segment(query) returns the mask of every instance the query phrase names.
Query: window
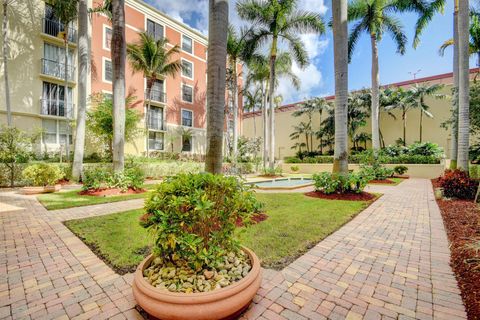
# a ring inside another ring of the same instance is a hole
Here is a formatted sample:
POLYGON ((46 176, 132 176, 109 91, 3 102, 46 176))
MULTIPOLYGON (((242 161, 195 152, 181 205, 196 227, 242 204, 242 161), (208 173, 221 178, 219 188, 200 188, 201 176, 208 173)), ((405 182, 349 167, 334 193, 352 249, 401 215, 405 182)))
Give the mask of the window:
POLYGON ((69 144, 72 144, 73 141, 72 136, 70 131, 69 133, 69 129, 66 122, 62 121, 59 121, 58 126, 59 124, 59 138, 60 144, 65 145, 66 143, 67 134, 69 137, 69 144))
POLYGON ((182 36, 182 50, 189 53, 193 53, 193 41, 190 37, 183 35, 182 36))
POLYGON ((156 132, 150 131, 149 134, 149 142, 148 140, 149 145, 149 149, 154 150, 163 150, 164 148, 164 134, 161 132, 156 132))
POLYGON ((66 116, 71 116, 73 113, 73 97, 72 88, 69 87, 67 92, 68 96, 67 102, 69 104, 65 106, 65 87, 61 85, 56 84, 47 82, 43 82, 43 86, 41 104, 41 114, 46 115, 65 117, 66 116))
POLYGON ((185 84, 183 84, 182 87, 182 100, 185 102, 193 103, 193 87, 189 86, 185 84))
POLYGON ((152 21, 149 19, 147 19, 147 33, 153 37, 154 37, 155 40, 159 40, 163 38, 164 32, 164 27, 161 25, 152 21))
POLYGON ((110 51, 111 49, 112 30, 109 26, 104 25, 104 33, 103 42, 104 40, 103 47, 104 49, 110 51))
POLYGON ((192 136, 188 135, 189 136, 186 135, 182 136, 182 152, 191 152, 192 150, 192 136))
MULTIPOLYGON (((44 53, 42 63, 42 73, 51 76, 58 78, 64 79, 65 75, 65 48, 45 43, 44 46, 44 53)), ((68 71, 68 79, 73 80, 75 76, 73 59, 74 55, 72 50, 69 50, 67 59, 68 71)))
POLYGON ((148 124, 150 129, 157 130, 164 130, 163 123, 163 108, 151 106, 149 111, 149 115, 148 124))
POLYGON ((181 63, 182 65, 182 76, 191 79, 193 79, 193 63, 189 61, 182 59, 181 63))
POLYGON ((104 58, 103 61, 103 68, 104 66, 103 75, 103 81, 106 82, 112 82, 113 76, 113 71, 112 64, 111 60, 104 58))
POLYGON ((184 110, 186 109, 182 110, 182 126, 193 127, 193 112, 190 110, 184 110))
POLYGON ((65 121, 52 120, 48 119, 43 119, 42 124, 43 129, 43 133, 42 137, 43 139, 43 143, 50 144, 57 144, 59 143, 64 145, 66 142, 67 134, 69 137, 69 141, 71 145, 73 140, 72 137, 71 132, 68 127, 65 121))
POLYGON ((153 84, 151 89, 150 96, 151 100, 161 102, 165 102, 164 84, 163 80, 155 80, 153 84))

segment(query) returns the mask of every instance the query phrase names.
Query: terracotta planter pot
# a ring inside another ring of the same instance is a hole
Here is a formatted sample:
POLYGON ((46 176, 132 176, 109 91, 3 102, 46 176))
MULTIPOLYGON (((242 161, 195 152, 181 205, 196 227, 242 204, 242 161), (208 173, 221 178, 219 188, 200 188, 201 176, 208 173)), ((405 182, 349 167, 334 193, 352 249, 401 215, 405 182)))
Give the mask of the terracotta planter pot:
POLYGON ((153 256, 151 255, 144 260, 138 267, 134 275, 133 288, 133 293, 138 305, 144 309, 150 315, 163 320, 205 320, 228 319, 238 315, 249 305, 259 288, 261 283, 261 269, 258 257, 250 249, 242 248, 249 256, 252 263, 252 268, 246 277, 239 281, 233 284, 223 288, 208 292, 200 293, 189 293, 191 294, 172 292, 157 288, 148 283, 143 276, 144 269, 150 265, 153 256))
POLYGON ((62 185, 58 184, 57 185, 51 186, 33 186, 23 187, 21 190, 22 194, 31 195, 35 194, 50 193, 60 191, 62 185))

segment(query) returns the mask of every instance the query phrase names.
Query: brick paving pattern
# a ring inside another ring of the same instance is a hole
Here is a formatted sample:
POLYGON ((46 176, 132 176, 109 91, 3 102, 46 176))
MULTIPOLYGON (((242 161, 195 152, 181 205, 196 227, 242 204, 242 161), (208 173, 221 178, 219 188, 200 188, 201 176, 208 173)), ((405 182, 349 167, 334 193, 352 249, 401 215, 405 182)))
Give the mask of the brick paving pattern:
MULTIPOLYGON (((353 220, 281 271, 264 270, 264 281, 252 305, 242 318, 249 319, 467 319, 455 279, 450 268, 448 243, 438 207, 437 208, 429 180, 410 179, 397 186, 373 186, 370 190, 385 193, 382 197, 353 220)), ((142 206, 142 200, 136 200, 53 211, 47 211, 33 197, 0 192, 0 206, 7 204, 18 208, 0 211, 0 319, 142 319, 135 309, 135 302, 131 293, 131 275, 120 276, 113 271, 63 225, 62 221, 138 208, 142 206)))

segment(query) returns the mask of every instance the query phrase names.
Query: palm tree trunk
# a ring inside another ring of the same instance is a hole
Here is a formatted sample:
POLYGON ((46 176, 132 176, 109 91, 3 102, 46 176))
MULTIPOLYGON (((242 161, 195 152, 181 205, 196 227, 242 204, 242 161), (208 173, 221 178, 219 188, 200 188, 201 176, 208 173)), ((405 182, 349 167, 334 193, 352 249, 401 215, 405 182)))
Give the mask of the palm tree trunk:
POLYGON ((458 26, 459 54, 459 99, 458 122, 458 149, 457 162, 458 168, 467 172, 468 172, 469 131, 469 0, 465 0, 463 1, 459 1, 458 26))
POLYGON ((235 164, 237 160, 238 146, 238 89, 237 66, 237 59, 232 60, 232 72, 233 76, 232 83, 232 98, 233 128, 233 161, 235 164))
POLYGON ((372 146, 374 151, 376 152, 380 149, 379 126, 379 76, 378 53, 378 48, 376 39, 376 35, 371 35, 372 59, 372 67, 371 71, 372 83, 371 119, 372 131, 372 146))
POLYGON ((403 146, 406 146, 406 133, 407 117, 405 108, 403 107, 402 115, 403 125, 403 146))
POLYGON ((420 144, 422 142, 423 126, 423 111, 424 110, 420 109, 420 115, 419 132, 419 140, 420 144))
POLYGON ((275 35, 272 40, 271 54, 270 59, 270 73, 269 82, 270 80, 269 89, 270 120, 270 144, 269 149, 270 147, 269 167, 271 170, 275 169, 275 113, 274 104, 275 78, 276 77, 275 70, 275 66, 277 50, 277 38, 275 35))
POLYGON ((145 120, 146 140, 146 156, 148 159, 150 151, 149 144, 149 121, 150 117, 151 99, 151 90, 153 85, 153 81, 149 78, 147 85, 147 102, 145 120))
POLYGON ((77 113, 76 130, 74 152, 74 158, 72 170, 72 176, 73 180, 78 181, 81 177, 84 153, 85 141, 86 112, 87 94, 87 79, 89 68, 89 55, 88 32, 88 7, 87 0, 80 0, 79 3, 78 28, 79 29, 78 36, 78 82, 77 105, 77 113))
POLYGON ((208 103, 207 110, 207 147, 205 168, 208 173, 220 174, 222 169, 222 159, 223 137, 225 111, 224 104, 225 101, 227 52, 226 48, 227 44, 228 14, 228 0, 209 0, 209 38, 208 40, 209 62, 207 66, 207 99, 208 103))
MULTIPOLYGON (((68 60, 68 52, 69 48, 68 43, 68 25, 69 24, 65 23, 65 42, 64 40, 65 46, 64 59, 65 63, 64 68, 64 113, 66 117, 66 137, 65 141, 66 153, 66 162, 68 163, 70 160, 70 141, 69 136, 70 138, 69 108, 68 85, 68 73, 69 69, 68 60)), ((73 66, 73 60, 72 62, 72 68, 73 66)), ((72 106, 73 107, 73 103, 72 106)))
POLYGON ((334 32, 334 56, 335 78, 335 93, 336 97, 335 102, 335 145, 333 171, 335 173, 348 173, 348 129, 347 124, 348 118, 348 33, 347 10, 347 0, 332 1, 333 28, 334 32))
POLYGON ((4 78, 5 94, 5 99, 7 115, 7 123, 8 127, 13 126, 11 107, 10 92, 9 86, 8 71, 8 16, 7 12, 8 6, 8 0, 3 0, 3 44, 2 48, 3 60, 4 78))
POLYGON ((113 158, 113 168, 115 172, 122 172, 124 169, 124 155, 125 133, 125 95, 126 91, 125 84, 126 45, 125 38, 125 0, 112 0, 112 20, 113 30, 111 50, 112 55, 113 77, 113 158))
POLYGON ((454 38, 453 67, 453 78, 454 84, 453 88, 452 111, 452 117, 453 119, 451 129, 451 147, 450 156, 451 160, 450 165, 450 169, 456 169, 457 167, 458 138, 458 98, 459 76, 459 53, 458 30, 458 0, 454 0, 455 5, 454 14, 454 33, 453 31, 454 38))
POLYGON ((263 152, 263 167, 266 168, 267 166, 269 155, 269 136, 268 111, 267 100, 268 102, 268 93, 269 89, 268 84, 266 81, 263 102, 262 114, 263 116, 263 135, 264 139, 263 143, 264 147, 263 152))

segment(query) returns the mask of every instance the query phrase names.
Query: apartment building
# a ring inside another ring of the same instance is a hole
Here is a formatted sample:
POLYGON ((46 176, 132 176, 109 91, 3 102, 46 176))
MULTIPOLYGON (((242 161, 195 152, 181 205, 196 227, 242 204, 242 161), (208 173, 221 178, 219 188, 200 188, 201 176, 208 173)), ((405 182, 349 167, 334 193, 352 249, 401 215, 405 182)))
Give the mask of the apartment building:
MULTIPOLYGON (((77 53, 77 37, 76 22, 66 27, 59 22, 47 1, 14 2, 11 15, 9 32, 11 44, 9 66, 9 73, 14 124, 22 130, 42 130, 42 138, 37 149, 42 152, 65 150, 67 139, 72 143, 74 136, 71 124, 76 115, 77 53), (66 65, 64 35, 68 29, 68 50, 66 65)), ((180 52, 175 59, 181 60, 182 70, 174 77, 160 78, 156 80, 151 93, 151 106, 147 112, 146 103, 146 80, 143 74, 133 71, 127 60, 126 75, 126 87, 128 95, 135 97, 134 106, 142 116, 139 128, 148 128, 146 134, 139 134, 135 141, 126 145, 126 154, 145 154, 147 147, 152 152, 170 151, 204 155, 206 151, 206 113, 207 51, 208 39, 201 33, 169 17, 155 8, 139 0, 126 0, 125 10, 126 20, 126 43, 137 43, 140 32, 147 32, 157 39, 168 38, 168 48, 178 44, 180 52)), ((89 96, 102 92, 107 97, 112 94, 112 78, 111 45, 112 27, 108 17, 102 14, 92 14, 89 28, 92 66, 87 84, 89 96)), ((5 100, 0 98, 0 124, 6 123, 5 100)), ((87 153, 96 151, 87 136, 87 153)), ((91 9, 99 6, 101 1, 95 0, 90 3, 91 9)), ((2 84, 0 91, 2 98, 4 88, 2 84)), ((1 83, 4 76, 0 75, 1 83)))

